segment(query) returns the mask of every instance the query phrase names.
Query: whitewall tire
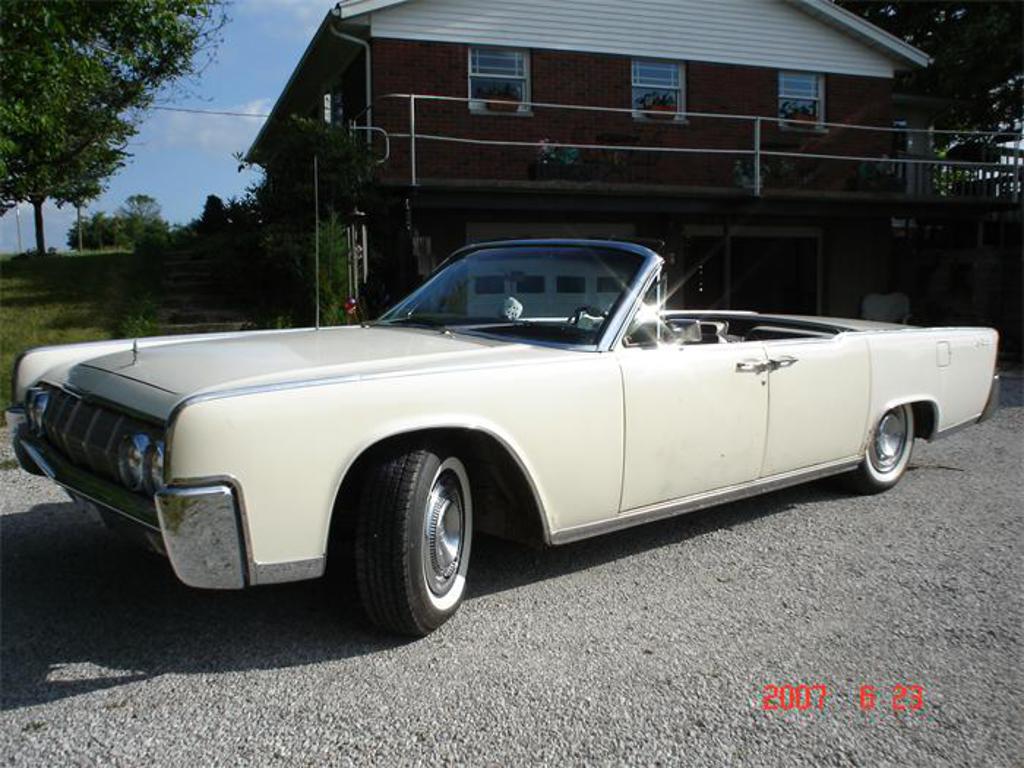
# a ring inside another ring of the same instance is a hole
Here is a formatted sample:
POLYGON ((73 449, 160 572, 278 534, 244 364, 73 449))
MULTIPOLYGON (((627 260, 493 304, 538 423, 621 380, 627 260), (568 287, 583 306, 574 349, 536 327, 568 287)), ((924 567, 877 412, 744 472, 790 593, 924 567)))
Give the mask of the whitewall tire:
POLYGON ((865 494, 881 493, 895 486, 903 476, 911 459, 915 434, 913 407, 907 403, 895 407, 884 413, 875 425, 870 436, 864 458, 858 468, 847 476, 849 484, 855 491, 865 494))

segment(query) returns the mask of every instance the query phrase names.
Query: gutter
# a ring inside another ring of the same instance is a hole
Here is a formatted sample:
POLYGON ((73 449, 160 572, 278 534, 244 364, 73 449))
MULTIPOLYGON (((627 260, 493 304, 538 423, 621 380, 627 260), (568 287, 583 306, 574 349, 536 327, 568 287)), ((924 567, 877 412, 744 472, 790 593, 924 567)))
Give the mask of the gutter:
POLYGON ((262 141, 268 130, 278 117, 285 99, 324 32, 326 27, 334 35, 344 40, 355 43, 364 49, 367 54, 367 70, 366 74, 367 94, 367 102, 370 103, 372 80, 371 54, 368 42, 360 38, 345 34, 333 28, 333 18, 341 18, 341 9, 336 5, 324 18, 316 32, 304 51, 298 63, 290 76, 271 110, 270 115, 264 122, 244 156, 245 161, 251 161, 254 151, 262 141))
MULTIPOLYGON (((373 101, 372 78, 372 50, 369 42, 358 37, 339 31, 333 26, 333 22, 329 20, 326 27, 332 34, 340 39, 353 43, 363 48, 366 57, 365 64, 366 116, 366 127, 372 126, 372 107, 373 101)), ((339 19, 343 16, 340 2, 331 10, 330 15, 339 19)))

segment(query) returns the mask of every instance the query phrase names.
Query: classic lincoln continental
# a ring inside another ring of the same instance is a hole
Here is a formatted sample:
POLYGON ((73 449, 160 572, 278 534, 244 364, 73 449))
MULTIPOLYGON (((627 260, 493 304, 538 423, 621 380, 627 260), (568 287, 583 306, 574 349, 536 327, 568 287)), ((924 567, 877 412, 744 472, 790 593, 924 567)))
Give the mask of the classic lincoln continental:
POLYGON ((34 349, 20 358, 14 372, 15 407, 8 411, 17 457, 26 471, 45 474, 112 526, 125 527, 167 557, 180 580, 194 588, 227 589, 321 577, 329 566, 357 589, 370 620, 392 632, 424 636, 452 616, 464 598, 473 534, 482 533, 533 543, 557 545, 830 475, 845 475, 853 490, 870 494, 894 487, 908 466, 915 437, 929 440, 990 417, 998 402, 997 333, 985 328, 916 328, 861 321, 717 311, 667 311, 661 257, 642 246, 619 242, 550 240, 486 243, 456 252, 418 289, 375 322, 347 327, 111 341, 34 349))

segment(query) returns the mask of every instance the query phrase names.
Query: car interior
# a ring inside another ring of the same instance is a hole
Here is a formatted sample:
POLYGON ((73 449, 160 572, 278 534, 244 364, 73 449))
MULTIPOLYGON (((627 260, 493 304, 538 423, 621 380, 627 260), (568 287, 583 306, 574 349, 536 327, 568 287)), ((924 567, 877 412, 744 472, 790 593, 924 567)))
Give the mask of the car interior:
POLYGON ((665 312, 655 321, 640 322, 634 325, 624 339, 625 345, 647 347, 663 344, 681 345, 733 343, 751 341, 767 341, 801 339, 826 339, 837 335, 841 329, 811 322, 759 315, 731 315, 688 314, 684 312, 665 312))

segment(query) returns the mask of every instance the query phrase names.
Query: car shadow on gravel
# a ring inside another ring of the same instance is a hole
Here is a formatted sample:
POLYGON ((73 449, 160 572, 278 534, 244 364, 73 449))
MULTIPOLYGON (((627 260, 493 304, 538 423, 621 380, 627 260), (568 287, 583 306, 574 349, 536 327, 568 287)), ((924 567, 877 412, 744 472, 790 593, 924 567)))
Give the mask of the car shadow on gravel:
POLYGON ((356 603, 329 590, 323 581, 268 587, 237 592, 196 591, 178 583, 165 559, 123 540, 69 504, 47 504, 0 518, 2 609, 0 613, 0 710, 16 709, 170 673, 208 673, 279 668, 366 655, 401 645, 403 641, 372 631, 356 603))
POLYGON ((470 572, 470 590, 469 599, 510 589, 603 565, 663 547, 680 544, 698 537, 750 523, 757 519, 792 510, 796 507, 839 497, 846 494, 835 480, 826 480, 790 488, 735 502, 712 507, 689 514, 644 524, 624 530, 550 549, 532 548, 488 537, 474 544, 473 561, 470 572))
MULTIPOLYGON (((2 606, 0 613, 0 710, 16 709, 168 674, 205 674, 291 667, 374 654, 409 642, 377 632, 368 625, 353 594, 344 595, 324 581, 266 587, 238 592, 212 592, 189 589, 177 581, 165 559, 120 539, 69 504, 47 504, 1 518, 0 527, 2 606)), ((792 489, 564 547, 542 550, 482 537, 475 543, 469 599, 572 573, 693 538, 834 495, 827 485, 816 484, 792 489)))

